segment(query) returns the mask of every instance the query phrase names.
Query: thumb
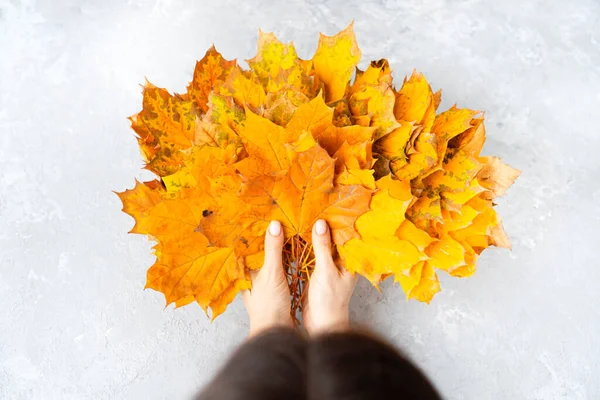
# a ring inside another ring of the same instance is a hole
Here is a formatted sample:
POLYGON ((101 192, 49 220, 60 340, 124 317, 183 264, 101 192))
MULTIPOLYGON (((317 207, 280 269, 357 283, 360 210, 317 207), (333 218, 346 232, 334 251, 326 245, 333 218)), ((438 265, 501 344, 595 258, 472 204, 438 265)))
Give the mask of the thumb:
POLYGON ((265 234, 265 239, 264 248, 265 254, 263 267, 261 270, 270 273, 282 273, 282 254, 284 238, 281 225, 279 221, 271 221, 265 234))
POLYGON ((315 269, 319 269, 321 267, 329 267, 334 265, 331 250, 331 237, 329 229, 326 222, 322 219, 320 219, 313 225, 312 236, 313 248, 316 262, 315 269))

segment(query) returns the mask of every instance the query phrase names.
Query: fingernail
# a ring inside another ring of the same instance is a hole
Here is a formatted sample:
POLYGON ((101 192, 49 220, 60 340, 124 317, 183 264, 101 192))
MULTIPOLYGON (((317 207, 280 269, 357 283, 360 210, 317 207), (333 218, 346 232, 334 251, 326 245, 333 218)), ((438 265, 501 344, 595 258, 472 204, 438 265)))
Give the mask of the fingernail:
POLYGON ((325 221, 321 219, 316 222, 316 225, 315 230, 317 234, 318 235, 322 236, 323 235, 327 232, 327 225, 325 221))
POLYGON ((279 236, 281 233, 281 225, 279 221, 271 221, 271 222, 268 229, 271 236, 279 236))

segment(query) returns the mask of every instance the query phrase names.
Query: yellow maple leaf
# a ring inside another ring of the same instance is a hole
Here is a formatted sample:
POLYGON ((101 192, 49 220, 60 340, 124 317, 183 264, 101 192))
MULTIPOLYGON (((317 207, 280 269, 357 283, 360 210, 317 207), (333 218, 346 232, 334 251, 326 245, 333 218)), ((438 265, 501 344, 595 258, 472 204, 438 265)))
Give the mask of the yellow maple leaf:
POLYGON ((344 95, 348 84, 356 66, 360 60, 362 54, 357 44, 353 30, 353 24, 350 24, 346 29, 333 36, 320 35, 319 44, 313 59, 313 63, 316 76, 324 83, 325 87, 327 101, 332 102, 341 99, 344 95))
POLYGON ((293 44, 284 44, 279 41, 273 33, 266 33, 259 29, 258 50, 254 58, 248 60, 248 64, 253 71, 265 85, 279 77, 281 72, 290 69, 299 64, 299 60, 293 44))
POLYGON ((440 284, 434 267, 427 261, 421 261, 413 266, 407 274, 395 274, 395 281, 400 283, 409 299, 416 299, 420 301, 429 303, 435 294, 440 291, 440 284))
POLYGON ((247 118, 244 127, 240 132, 240 136, 245 148, 248 153, 250 158, 260 160, 266 167, 272 171, 278 171, 285 170, 290 167, 291 161, 286 149, 286 145, 292 142, 296 139, 291 132, 280 126, 247 110, 246 114, 247 118))
POLYGON ((267 93, 274 94, 281 93, 290 98, 304 98, 308 101, 311 98, 315 97, 322 86, 313 69, 312 60, 303 60, 299 59, 293 43, 284 44, 277 39, 273 33, 265 33, 259 30, 258 50, 254 58, 247 60, 251 70, 259 79, 267 93))
POLYGON ((391 71, 387 60, 382 59, 377 61, 372 62, 365 72, 357 70, 356 78, 354 84, 349 88, 348 95, 349 96, 348 103, 350 111, 356 121, 365 118, 367 126, 371 126, 375 127, 374 138, 376 140, 392 131, 400 126, 394 114, 394 106, 396 98, 391 85, 392 82, 391 71))
POLYGON ((413 123, 422 126, 424 131, 427 132, 431 129, 435 116, 435 112, 439 103, 435 98, 430 86, 423 75, 415 70, 409 79, 405 80, 403 86, 396 94, 396 98, 394 106, 394 112, 396 119, 413 123))
MULTIPOLYGON (((316 95, 313 99, 306 103, 299 106, 286 126, 286 129, 291 132, 294 137, 299 137, 303 132, 307 131, 311 133, 315 140, 319 140, 323 132, 332 126, 333 109, 325 104, 322 95, 316 95)), ((321 146, 327 148, 324 143, 320 142, 321 146)))
POLYGON ((411 242, 396 237, 396 231, 405 219, 405 212, 412 199, 409 183, 393 180, 388 176, 376 182, 378 191, 373 195, 370 206, 370 210, 359 217, 356 222, 356 228, 361 237, 351 239, 346 243, 337 247, 346 269, 353 272, 358 272, 375 284, 380 282, 382 275, 394 274, 411 267, 422 259, 422 254, 411 242))

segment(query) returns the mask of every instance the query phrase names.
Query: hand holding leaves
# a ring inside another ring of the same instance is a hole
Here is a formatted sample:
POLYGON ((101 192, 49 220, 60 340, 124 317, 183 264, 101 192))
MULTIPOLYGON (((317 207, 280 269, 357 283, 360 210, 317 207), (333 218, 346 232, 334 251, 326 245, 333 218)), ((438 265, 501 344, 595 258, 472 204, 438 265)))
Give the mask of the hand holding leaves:
POLYGON ((264 264, 260 270, 251 272, 252 288, 242 291, 242 298, 250 319, 250 336, 256 335, 268 329, 276 327, 293 327, 294 323, 290 314, 290 293, 282 261, 282 255, 284 239, 281 224, 277 221, 272 221, 265 234, 265 253, 264 264))
MULTIPOLYGON (((325 220, 318 220, 314 225, 312 231, 312 240, 315 257, 315 267, 311 275, 303 313, 303 322, 308 333, 312 335, 335 330, 344 330, 349 328, 349 303, 358 277, 335 265, 332 256, 330 232, 325 220)), ((250 318, 250 337, 269 329, 279 327, 290 327, 294 325, 290 312, 290 292, 282 263, 283 239, 281 224, 277 221, 272 221, 265 235, 265 259, 263 267, 258 271, 252 271, 252 289, 243 291, 242 298, 250 318)))

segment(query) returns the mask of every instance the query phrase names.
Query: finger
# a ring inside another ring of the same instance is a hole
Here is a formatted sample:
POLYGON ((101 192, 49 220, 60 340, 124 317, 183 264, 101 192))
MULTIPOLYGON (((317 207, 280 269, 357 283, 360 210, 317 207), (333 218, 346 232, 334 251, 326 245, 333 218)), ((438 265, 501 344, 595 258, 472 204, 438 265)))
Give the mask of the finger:
POLYGON ((280 271, 282 268, 283 235, 281 225, 279 221, 272 221, 269 226, 265 235, 265 256, 263 269, 270 271, 280 271))
POLYGON ((330 231, 325 221, 321 219, 314 224, 312 232, 313 250, 314 251, 316 264, 314 269, 319 269, 321 266, 326 267, 330 267, 334 265, 331 250, 331 240, 330 231))

